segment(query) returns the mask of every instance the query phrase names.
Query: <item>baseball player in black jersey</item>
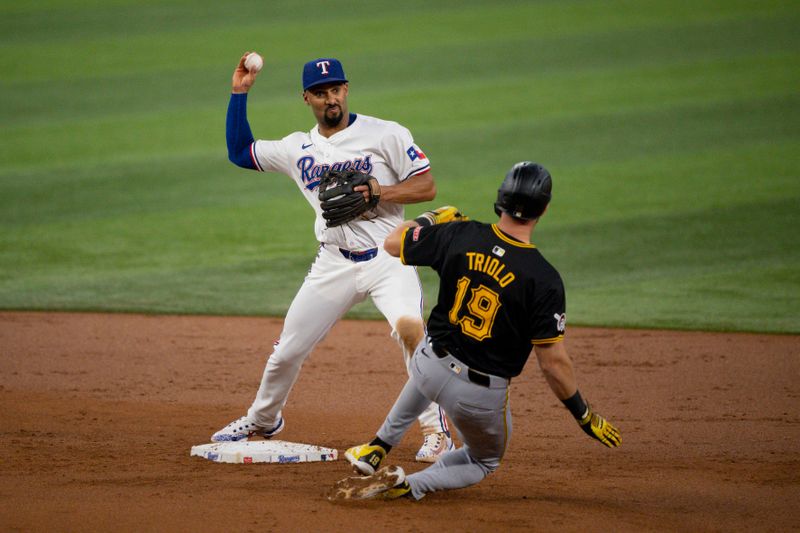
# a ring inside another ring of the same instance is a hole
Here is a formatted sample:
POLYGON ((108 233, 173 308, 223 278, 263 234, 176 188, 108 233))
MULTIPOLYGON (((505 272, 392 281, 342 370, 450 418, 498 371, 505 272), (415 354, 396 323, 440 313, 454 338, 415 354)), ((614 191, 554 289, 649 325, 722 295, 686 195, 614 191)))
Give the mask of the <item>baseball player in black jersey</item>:
POLYGON ((400 225, 385 241, 384 248, 407 264, 433 267, 440 277, 439 296, 428 322, 427 335, 417 347, 411 363, 409 379, 372 442, 348 449, 344 455, 361 476, 339 480, 328 495, 330 500, 420 498, 429 492, 473 486, 498 468, 513 430, 509 402, 509 381, 520 374, 533 348, 549 387, 574 416, 585 433, 609 447, 621 445, 620 431, 591 409, 578 391, 572 363, 562 343, 565 332, 565 295, 561 276, 530 241, 531 233, 550 201, 552 184, 550 173, 539 164, 521 161, 509 171, 499 189, 495 210, 500 219, 493 225, 466 220, 453 206, 443 207, 400 225), (418 415, 433 400, 444 408, 460 435, 464 446, 443 454, 433 466, 407 476, 399 466, 379 467, 389 451, 398 443, 418 415))

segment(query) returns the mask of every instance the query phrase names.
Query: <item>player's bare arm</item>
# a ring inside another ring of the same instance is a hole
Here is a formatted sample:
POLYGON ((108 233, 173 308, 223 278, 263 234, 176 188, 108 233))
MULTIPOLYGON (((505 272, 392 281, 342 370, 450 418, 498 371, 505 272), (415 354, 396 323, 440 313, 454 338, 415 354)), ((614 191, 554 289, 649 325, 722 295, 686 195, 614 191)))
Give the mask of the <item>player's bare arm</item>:
POLYGON ((423 202, 433 200, 436 195, 436 188, 434 179, 430 172, 410 177, 399 184, 391 186, 387 185, 381 187, 381 202, 390 202, 402 204, 410 204, 423 202))
MULTIPOLYGON (((380 186, 380 197, 382 202, 388 201, 400 204, 409 204, 418 203, 434 199, 437 191, 433 177, 430 172, 411 177, 396 186, 384 185, 380 186)), ((357 186, 353 190, 360 191, 364 194, 365 200, 369 201, 370 195, 369 187, 365 186, 357 186)))
POLYGON ((412 220, 405 221, 397 226, 387 237, 384 242, 384 249, 391 255, 399 258, 401 250, 401 243, 405 229, 420 226, 426 226, 459 221, 466 221, 470 219, 461 213, 455 206, 443 206, 433 210, 424 212, 418 217, 412 220))
POLYGON ((384 250, 391 255, 395 257, 399 257, 401 249, 401 239, 405 229, 411 227, 415 227, 419 225, 415 220, 407 220, 397 226, 386 238, 384 242, 384 250))
POLYGON ((573 364, 564 346, 563 342, 556 342, 548 344, 536 345, 534 349, 540 367, 549 386, 558 399, 564 400, 575 394, 577 387, 573 364))
POLYGON ((583 431, 588 435, 608 447, 618 447, 621 443, 621 435, 618 429, 604 418, 593 411, 578 391, 576 381, 573 364, 562 342, 549 343, 551 344, 536 345, 534 349, 540 366, 547 382, 553 392, 565 405, 572 414, 583 431))
POLYGON ((248 71, 245 65, 246 58, 252 52, 248 51, 243 54, 232 76, 232 93, 237 94, 247 93, 255 82, 258 71, 248 71))

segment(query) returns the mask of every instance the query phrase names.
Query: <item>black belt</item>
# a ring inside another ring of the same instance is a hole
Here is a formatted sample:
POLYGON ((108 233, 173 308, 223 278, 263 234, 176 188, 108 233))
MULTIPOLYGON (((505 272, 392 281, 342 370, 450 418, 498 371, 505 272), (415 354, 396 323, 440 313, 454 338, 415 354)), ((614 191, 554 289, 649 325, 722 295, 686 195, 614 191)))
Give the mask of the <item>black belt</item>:
POLYGON ((363 251, 350 251, 345 249, 339 248, 340 253, 346 258, 354 262, 361 262, 368 261, 376 257, 379 249, 375 248, 363 251))
MULTIPOLYGON (((467 368, 467 375, 470 381, 476 384, 486 387, 490 387, 491 383, 491 380, 489 375, 481 373, 471 368, 467 368)), ((444 358, 452 355, 444 349, 440 347, 436 347, 435 343, 432 347, 433 351, 438 358, 444 358)))

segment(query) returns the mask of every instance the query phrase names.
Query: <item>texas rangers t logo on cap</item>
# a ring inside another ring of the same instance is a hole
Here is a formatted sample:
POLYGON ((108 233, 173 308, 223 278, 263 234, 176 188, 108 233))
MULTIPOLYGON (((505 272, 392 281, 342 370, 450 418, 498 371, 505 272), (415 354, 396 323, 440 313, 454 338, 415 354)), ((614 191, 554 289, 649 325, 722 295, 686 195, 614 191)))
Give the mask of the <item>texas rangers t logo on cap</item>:
POLYGON ((304 67, 302 79, 303 83, 303 89, 307 90, 317 85, 328 83, 345 83, 349 81, 346 78, 340 61, 334 58, 320 58, 307 62, 304 67))
POLYGON ((327 75, 328 71, 327 67, 329 66, 330 62, 328 61, 320 61, 316 63, 317 66, 321 68, 321 72, 323 75, 327 75))

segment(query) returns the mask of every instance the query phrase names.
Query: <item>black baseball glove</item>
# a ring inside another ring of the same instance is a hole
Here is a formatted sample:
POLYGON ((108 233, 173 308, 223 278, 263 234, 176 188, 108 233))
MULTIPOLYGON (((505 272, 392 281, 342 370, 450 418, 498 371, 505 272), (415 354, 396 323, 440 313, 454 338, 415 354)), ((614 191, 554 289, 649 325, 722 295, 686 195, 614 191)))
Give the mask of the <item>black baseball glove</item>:
POLYGON ((327 170, 321 178, 318 194, 324 217, 329 228, 344 224, 357 218, 367 211, 376 207, 379 201, 381 192, 379 183, 376 178, 366 173, 350 170, 343 171, 335 170, 327 170), (361 184, 367 187, 367 191, 357 191, 353 190, 361 184), (367 192, 368 198, 364 196, 367 192))

